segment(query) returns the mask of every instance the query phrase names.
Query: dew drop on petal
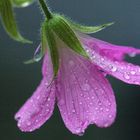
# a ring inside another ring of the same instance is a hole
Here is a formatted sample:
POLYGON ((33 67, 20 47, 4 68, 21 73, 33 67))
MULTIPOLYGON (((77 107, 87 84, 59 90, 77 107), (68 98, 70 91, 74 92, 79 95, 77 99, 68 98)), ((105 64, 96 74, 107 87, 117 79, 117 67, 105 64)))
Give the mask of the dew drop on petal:
POLYGON ((137 55, 135 54, 137 53, 133 52, 128 55, 131 57, 135 57, 137 55))
POLYGON ((80 105, 82 105, 82 102, 79 102, 80 105))
POLYGON ((134 71, 129 72, 133 75, 135 75, 137 73, 134 71))
POLYGON ((82 90, 87 91, 91 90, 90 89, 90 85, 86 83, 86 85, 85 83, 82 87, 82 90))
POLYGON ((97 106, 95 109, 96 110, 98 110, 97 106))
POLYGON ((69 62, 69 66, 70 64, 71 66, 75 64, 74 63, 71 59, 69 62))
POLYGON ((72 111, 72 113, 75 113, 76 112, 74 108, 72 111))
POLYGON ((117 67, 113 66, 112 67, 111 71, 114 72, 118 71, 117 70, 117 67))
POLYGON ((90 98, 95 99, 95 97, 93 96, 90 98))
POLYGON ((109 112, 109 108, 106 108, 106 111, 109 112))
POLYGON ((126 73, 125 72, 124 77, 125 79, 129 80, 130 78, 130 76, 126 73))
POLYGON ((112 118, 112 115, 107 116, 110 118, 112 118))
POLYGON ((104 109, 101 107, 100 110, 101 111, 104 109))
POLYGON ((31 124, 31 122, 27 122, 27 125, 30 126, 31 124))

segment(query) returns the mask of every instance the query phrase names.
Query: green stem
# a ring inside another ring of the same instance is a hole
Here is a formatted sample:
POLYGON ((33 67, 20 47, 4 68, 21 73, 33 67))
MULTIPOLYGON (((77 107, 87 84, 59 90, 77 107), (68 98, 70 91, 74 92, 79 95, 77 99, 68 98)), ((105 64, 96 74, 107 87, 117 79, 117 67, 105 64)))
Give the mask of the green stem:
POLYGON ((42 9, 46 16, 48 20, 52 18, 52 15, 48 7, 47 6, 46 2, 43 0, 39 0, 39 3, 42 9))

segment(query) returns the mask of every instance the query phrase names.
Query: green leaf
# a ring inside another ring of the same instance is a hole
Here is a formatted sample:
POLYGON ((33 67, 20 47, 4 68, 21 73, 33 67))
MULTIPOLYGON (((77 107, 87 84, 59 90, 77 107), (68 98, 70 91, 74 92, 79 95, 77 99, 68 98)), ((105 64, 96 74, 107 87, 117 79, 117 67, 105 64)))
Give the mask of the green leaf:
POLYGON ((66 19, 67 21, 74 30, 77 30, 83 33, 89 34, 98 32, 106 28, 107 27, 108 27, 114 24, 114 22, 112 22, 100 25, 96 26, 87 26, 81 25, 72 21, 68 19, 66 19))
POLYGON ((22 37, 18 30, 14 16, 11 2, 10 0, 0 0, 0 15, 3 22, 3 24, 7 33, 8 33, 11 38, 17 41, 19 41, 23 43, 30 43, 32 42, 22 37))
POLYGON ((49 51, 51 58, 53 66, 54 75, 53 79, 56 77, 59 69, 59 56, 56 44, 55 38, 52 30, 51 29, 51 28, 48 23, 47 21, 46 24, 46 25, 44 29, 46 32, 47 33, 43 35, 46 35, 43 37, 46 37, 48 45, 49 51))
POLYGON ((12 2, 14 6, 19 7, 26 7, 33 3, 35 0, 11 0, 11 2, 12 2))
POLYGON ((67 44, 67 46, 77 53, 83 56, 88 58, 88 57, 87 53, 86 53, 77 37, 74 32, 69 25, 62 17, 58 15, 54 15, 54 18, 49 22, 51 27, 53 30, 62 41, 64 41, 65 44, 67 44))

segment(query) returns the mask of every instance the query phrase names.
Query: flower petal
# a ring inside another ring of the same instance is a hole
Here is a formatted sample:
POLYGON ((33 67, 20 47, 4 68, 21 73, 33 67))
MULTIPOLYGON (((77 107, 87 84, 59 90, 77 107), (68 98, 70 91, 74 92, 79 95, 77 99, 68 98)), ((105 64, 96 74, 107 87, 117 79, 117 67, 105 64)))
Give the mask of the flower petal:
MULTIPOLYGON (((15 116, 15 118, 18 122, 18 126, 21 130, 26 132, 27 131, 31 132, 32 131, 38 128, 48 120, 52 114, 54 109, 55 97, 55 90, 54 83, 52 83, 48 88, 48 83, 50 79, 51 76, 52 78, 52 68, 50 64, 45 62, 49 62, 48 56, 45 56, 44 63, 45 66, 47 66, 47 69, 45 69, 47 72, 47 76, 43 78, 43 79, 38 87, 34 93, 26 102, 23 106, 17 113, 15 116)), ((44 73, 44 70, 43 71, 44 73)))
POLYGON ((122 61, 124 58, 127 53, 130 57, 134 57, 136 54, 140 54, 140 49, 132 48, 134 47, 121 46, 112 44, 98 39, 88 36, 89 35, 80 34, 80 38, 84 45, 88 46, 89 48, 93 49, 101 55, 103 56, 107 56, 110 59, 118 61, 122 61))
POLYGON ((139 54, 140 52, 140 50, 138 49, 126 47, 116 46, 106 42, 100 41, 94 38, 92 40, 90 36, 88 40, 88 38, 82 39, 83 44, 84 44, 83 46, 86 50, 90 57, 92 62, 98 66, 105 72, 127 83, 132 84, 140 85, 140 67, 124 61, 123 59, 126 53, 127 54, 139 54))
POLYGON ((112 124, 114 121, 116 114, 116 107, 115 98, 111 87, 109 83, 102 73, 97 69, 97 67, 92 64, 86 59, 80 56, 79 56, 67 48, 66 47, 62 49, 61 50, 61 69, 60 69, 56 85, 57 90, 56 94, 58 102, 58 106, 60 110, 61 114, 66 126, 72 133, 80 135, 80 134, 84 133, 85 130, 89 124, 95 124, 100 127, 106 127, 112 124))

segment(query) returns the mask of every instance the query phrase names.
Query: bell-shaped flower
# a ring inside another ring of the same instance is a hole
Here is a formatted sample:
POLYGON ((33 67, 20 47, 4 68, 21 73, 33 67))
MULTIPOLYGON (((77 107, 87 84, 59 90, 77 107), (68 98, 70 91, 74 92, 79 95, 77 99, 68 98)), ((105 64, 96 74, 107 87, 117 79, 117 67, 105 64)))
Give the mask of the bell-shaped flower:
POLYGON ((82 135, 89 124, 94 124, 99 127, 107 127, 111 125, 114 121, 116 116, 116 103, 114 93, 112 88, 106 76, 106 75, 110 75, 123 81, 130 84, 140 85, 140 67, 129 63, 124 60, 125 55, 139 54, 140 50, 130 47, 114 45, 94 38, 89 36, 83 33, 92 33, 100 30, 111 24, 109 24, 93 27, 87 27, 79 25, 67 19, 62 16, 55 14, 51 14, 50 19, 45 21, 42 26, 42 42, 40 48, 42 52, 34 56, 35 61, 39 60, 40 56, 44 55, 44 58, 42 68, 42 79, 40 84, 37 88, 33 94, 16 114, 15 118, 18 122, 18 126, 22 131, 26 132, 30 132, 41 127, 51 116, 53 113, 55 103, 58 105, 61 115, 66 127, 74 134, 82 135))

